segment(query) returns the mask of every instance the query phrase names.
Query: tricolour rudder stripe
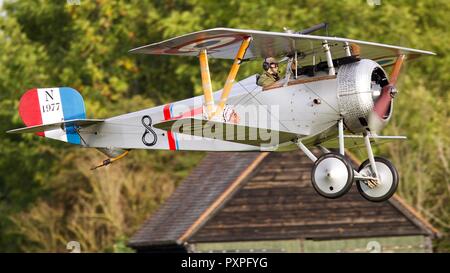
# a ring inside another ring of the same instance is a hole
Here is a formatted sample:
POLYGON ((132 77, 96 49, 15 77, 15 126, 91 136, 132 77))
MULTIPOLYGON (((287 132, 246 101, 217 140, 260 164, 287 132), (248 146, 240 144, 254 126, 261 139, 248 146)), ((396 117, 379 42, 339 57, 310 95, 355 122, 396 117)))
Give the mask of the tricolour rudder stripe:
MULTIPOLYGON (((36 88, 27 91, 21 98, 19 104, 19 114, 22 120, 26 126, 33 126, 42 124, 42 117, 39 102, 37 90, 36 88)), ((40 136, 44 136, 44 132, 35 133, 40 136)))
MULTIPOLYGON (((82 97, 75 89, 67 87, 63 87, 59 89, 61 100, 64 118, 64 120, 81 119, 85 119, 86 115, 84 102, 82 97)), ((73 144, 80 144, 80 137, 75 130, 74 126, 66 127, 67 141, 73 144)))

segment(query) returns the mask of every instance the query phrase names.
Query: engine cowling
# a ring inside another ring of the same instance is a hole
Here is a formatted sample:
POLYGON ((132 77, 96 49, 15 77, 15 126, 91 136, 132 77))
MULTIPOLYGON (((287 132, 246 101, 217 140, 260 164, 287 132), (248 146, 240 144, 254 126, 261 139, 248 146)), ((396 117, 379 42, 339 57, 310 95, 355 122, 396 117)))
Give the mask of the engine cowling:
MULTIPOLYGON (((372 112, 374 105, 381 93, 382 88, 389 83, 384 69, 377 63, 368 59, 363 59, 358 62, 344 65, 339 67, 337 75, 337 90, 339 110, 347 129, 354 133, 359 133, 364 132, 368 129, 370 130, 368 122, 370 113, 372 112)), ((383 126, 388 122, 391 116, 393 107, 392 102, 384 117, 383 122, 383 126)))

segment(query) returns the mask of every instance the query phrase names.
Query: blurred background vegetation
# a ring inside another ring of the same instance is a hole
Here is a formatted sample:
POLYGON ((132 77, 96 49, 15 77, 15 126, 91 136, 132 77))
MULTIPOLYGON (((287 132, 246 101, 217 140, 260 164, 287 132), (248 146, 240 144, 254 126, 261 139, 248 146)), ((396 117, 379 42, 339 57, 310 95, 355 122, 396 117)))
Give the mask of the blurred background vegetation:
MULTIPOLYGON (((0 15, 0 252, 66 251, 66 243, 72 240, 80 241, 83 251, 127 251, 126 241, 146 218, 162 203, 202 157, 203 153, 187 152, 134 151, 124 160, 93 172, 88 170, 105 158, 96 150, 83 149, 30 135, 6 135, 4 131, 22 126, 17 110, 20 97, 26 90, 37 87, 72 86, 84 96, 89 118, 103 118, 201 94, 200 70, 197 59, 163 56, 134 55, 126 53, 129 49, 190 32, 217 27, 228 27, 274 31, 282 31, 284 27, 299 30, 324 21, 330 24, 329 35, 405 46, 433 51, 439 55, 407 63, 400 80, 394 118, 383 133, 406 135, 410 138, 406 143, 387 144, 377 148, 377 152, 392 158, 399 170, 401 177, 398 193, 446 235, 434 244, 437 251, 450 251, 450 183, 449 115, 450 61, 450 36, 447 30, 450 23, 450 2, 446 0, 428 1, 380 1, 380 5, 369 5, 367 1, 344 0, 340 1, 296 0, 222 1, 178 0, 156 1, 133 0, 129 1, 79 0, 80 5, 70 5, 73 1, 4 0, 0 15)), ((230 61, 210 60, 214 89, 220 89, 226 77, 230 61)), ((260 71, 260 62, 243 64, 239 73, 241 78, 260 71)), ((366 158, 362 151, 354 151, 362 159, 366 158)))

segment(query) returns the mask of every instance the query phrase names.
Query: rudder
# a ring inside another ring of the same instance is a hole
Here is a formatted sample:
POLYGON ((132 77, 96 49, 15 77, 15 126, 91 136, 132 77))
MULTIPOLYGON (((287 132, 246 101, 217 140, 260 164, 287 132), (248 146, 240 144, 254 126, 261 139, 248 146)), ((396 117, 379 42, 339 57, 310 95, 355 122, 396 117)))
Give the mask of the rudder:
MULTIPOLYGON (((69 87, 59 87, 57 88, 36 88, 29 90, 21 97, 19 105, 19 113, 22 120, 26 126, 31 126, 47 124, 65 121, 65 120, 80 119, 85 119, 86 117, 85 105, 82 97, 78 91, 69 87)), ((62 128, 43 132, 36 133, 37 135, 49 138, 67 142, 74 144, 80 144, 80 136, 76 133, 74 125, 62 128)))

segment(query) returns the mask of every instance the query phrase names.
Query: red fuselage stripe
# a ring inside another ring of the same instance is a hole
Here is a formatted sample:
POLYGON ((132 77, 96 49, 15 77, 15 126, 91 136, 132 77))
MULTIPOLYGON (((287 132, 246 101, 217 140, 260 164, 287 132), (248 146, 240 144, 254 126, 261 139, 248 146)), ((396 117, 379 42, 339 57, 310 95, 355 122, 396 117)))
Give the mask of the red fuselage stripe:
MULTIPOLYGON (((174 136, 172 132, 171 131, 167 131, 167 132, 169 147, 170 150, 175 150, 176 148, 174 136)), ((169 120, 171 119, 170 108, 170 104, 168 104, 164 106, 163 115, 164 113, 164 118, 165 120, 169 120)))

